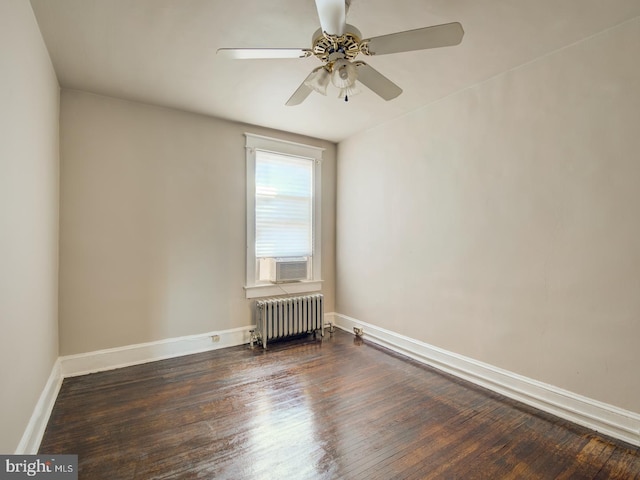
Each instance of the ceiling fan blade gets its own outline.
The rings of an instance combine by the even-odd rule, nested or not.
[[[217,54],[234,59],[275,59],[298,58],[304,58],[311,55],[311,50],[307,49],[291,48],[221,48],[217,50]]]
[[[457,45],[462,41],[464,30],[459,22],[450,23],[390,34],[376,37],[368,40],[368,48],[371,55],[380,55],[410,51],[434,48]]]
[[[284,105],[289,106],[295,106],[301,104],[310,94],[314,90],[306,85],[307,80],[311,79],[317,70],[313,70],[307,77]]]
[[[345,0],[316,0],[316,4],[322,30],[322,31],[332,35],[341,35],[344,33],[346,24],[346,9]]]
[[[357,69],[357,80],[363,84],[385,100],[388,101],[397,97],[402,93],[402,89],[386,77],[364,62],[355,62]]]

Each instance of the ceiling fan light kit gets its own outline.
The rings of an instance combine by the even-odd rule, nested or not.
[[[297,48],[282,49],[264,48],[220,48],[217,53],[235,59],[263,59],[302,58],[314,56],[324,64],[311,72],[286,103],[287,106],[297,105],[303,102],[313,90],[325,96],[330,82],[341,91],[338,97],[348,101],[349,97],[359,92],[357,80],[385,100],[391,100],[402,93],[402,89],[379,72],[364,62],[354,60],[360,54],[370,56],[404,52],[457,45],[462,41],[464,31],[460,23],[455,22],[385,35],[363,40],[360,31],[355,27],[346,23],[346,13],[351,0],[315,0],[321,27],[313,36],[311,49]]]
[[[333,70],[331,78],[333,85],[339,88],[344,88],[352,86],[355,82],[357,77],[356,66],[349,61],[344,59],[338,59],[333,65]]]
[[[305,80],[303,84],[308,87],[321,94],[326,96],[327,92],[327,87],[330,81],[331,77],[330,72],[324,65],[313,70],[311,74]]]

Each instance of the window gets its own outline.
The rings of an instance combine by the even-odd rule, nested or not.
[[[247,298],[281,294],[310,292],[320,290],[321,286],[320,255],[320,168],[323,149],[319,148],[250,134],[246,134],[247,160],[247,261],[246,286]]]
[[[274,258],[311,257],[313,253],[312,233],[313,207],[313,160],[259,150],[255,151],[255,218],[256,230],[255,249],[257,258]]]

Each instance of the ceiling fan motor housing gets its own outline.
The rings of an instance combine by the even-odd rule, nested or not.
[[[312,48],[313,54],[323,62],[333,61],[334,54],[341,54],[343,59],[352,60],[361,52],[360,45],[362,39],[362,35],[358,29],[352,25],[346,24],[345,33],[339,36],[326,34],[319,29],[315,32],[312,38]]]

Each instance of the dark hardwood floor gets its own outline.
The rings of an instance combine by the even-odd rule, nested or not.
[[[600,435],[392,353],[339,331],[317,343],[310,338],[270,345],[269,352],[244,346],[204,353],[65,380],[40,447],[41,454],[79,454],[79,478],[88,480],[201,478],[230,479],[506,479],[640,479],[640,449]]]

